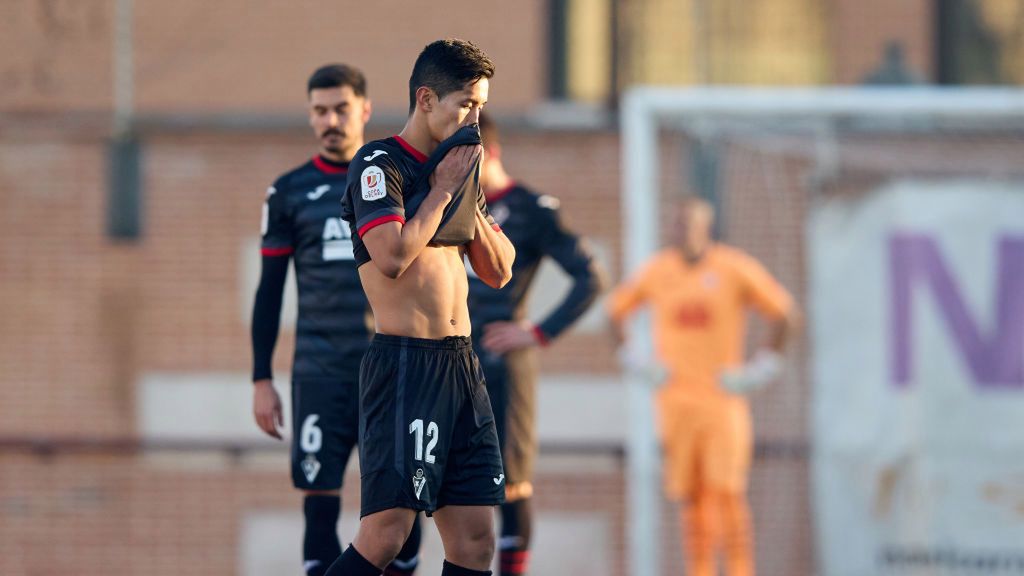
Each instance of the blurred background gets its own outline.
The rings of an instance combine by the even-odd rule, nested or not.
[[[789,351],[787,378],[753,398],[757,447],[751,487],[761,575],[1024,574],[1024,403],[1024,127],[1011,102],[1024,78],[1024,0],[524,0],[516,3],[303,1],[3,0],[0,14],[0,575],[103,574],[278,575],[299,573],[301,496],[291,488],[285,446],[262,438],[251,418],[249,319],[259,268],[259,221],[264,192],[277,175],[316,152],[305,116],[305,81],[316,66],[340,60],[365,71],[374,108],[368,138],[396,134],[406,118],[408,74],[421,47],[449,35],[476,41],[497,63],[488,106],[502,128],[505,165],[516,179],[560,199],[569,224],[588,237],[615,282],[623,277],[624,222],[619,107],[633,86],[871,86],[865,102],[888,90],[931,96],[971,85],[1002,86],[992,101],[981,95],[956,114],[832,115],[814,98],[798,121],[759,110],[724,109],[715,115],[662,114],[657,138],[659,198],[702,195],[719,207],[718,235],[759,258],[797,298],[807,315],[806,331]],[[631,575],[628,543],[626,391],[599,305],[574,330],[542,353],[534,574]],[[681,553],[674,509],[666,503],[656,523],[663,574],[673,574]],[[295,311],[292,295],[275,358],[278,383],[288,382]],[[354,535],[358,471],[351,465],[343,505],[342,541]],[[550,295],[569,284],[553,266],[542,273],[535,295]],[[432,537],[420,572],[435,573],[441,556]],[[553,303],[540,296],[530,303],[534,319]]]

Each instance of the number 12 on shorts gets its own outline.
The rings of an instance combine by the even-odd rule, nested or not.
[[[415,435],[414,454],[414,460],[424,461],[428,463],[434,463],[436,458],[432,453],[439,439],[439,429],[436,423],[431,421],[427,424],[426,431],[426,435],[430,440],[426,447],[425,455],[424,452],[423,440],[424,432],[424,423],[422,419],[415,419],[410,424],[409,429],[409,433]]]

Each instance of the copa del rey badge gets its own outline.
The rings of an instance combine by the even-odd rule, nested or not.
[[[374,201],[386,197],[386,192],[385,177],[383,172],[378,166],[369,166],[363,170],[360,178],[362,199],[366,201]]]

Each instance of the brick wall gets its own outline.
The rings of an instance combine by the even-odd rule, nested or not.
[[[141,113],[293,114],[311,69],[325,62],[346,61],[364,68],[378,112],[398,114],[407,109],[407,79],[417,53],[428,41],[451,36],[472,39],[487,51],[498,65],[491,107],[498,112],[527,113],[547,99],[548,55],[548,2],[540,0],[468,7],[454,0],[438,0],[412,13],[404,0],[383,0],[376,2],[310,0],[298,6],[289,2],[266,2],[181,0],[174,2],[134,1],[133,85],[136,110]],[[933,49],[931,4],[922,0],[908,2],[792,0],[746,4],[741,2],[717,3],[702,16],[693,3],[647,0],[623,5],[619,74],[624,82],[691,83],[701,81],[704,66],[708,82],[774,84],[857,83],[880,62],[886,41],[899,40],[905,47],[910,68],[923,77],[930,77]],[[115,0],[11,0],[0,5],[0,110],[29,112],[108,111],[113,104]]]
[[[521,111],[543,99],[546,92],[546,1],[528,0],[489,10],[451,0],[436,0],[427,10],[417,6],[415,18],[395,17],[409,12],[411,5],[401,0],[369,2],[313,0],[304,3],[182,0],[174,2],[134,1],[134,79],[136,107],[141,113],[293,113],[296,100],[304,96],[306,79],[315,67],[327,62],[349,62],[362,68],[367,75],[371,94],[381,112],[403,112],[408,106],[407,81],[417,54],[428,42],[445,37],[459,37],[477,42],[497,64],[493,105],[496,110]],[[0,110],[40,111],[107,110],[112,102],[114,0],[20,0],[2,4],[0,15]]]

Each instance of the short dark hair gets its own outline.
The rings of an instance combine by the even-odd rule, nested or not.
[[[481,135],[484,146],[494,145],[499,143],[499,129],[488,113],[481,112],[478,121]]]
[[[357,68],[344,64],[327,64],[314,71],[307,83],[307,97],[314,89],[333,88],[350,86],[356,95],[362,97],[366,97],[366,79],[362,72]]]
[[[484,51],[471,42],[463,40],[450,38],[435,41],[427,45],[419,55],[415,63],[409,82],[410,113],[415,109],[417,89],[422,86],[432,89],[440,99],[452,92],[460,90],[467,84],[486,78],[491,78],[495,70],[494,64]]]

